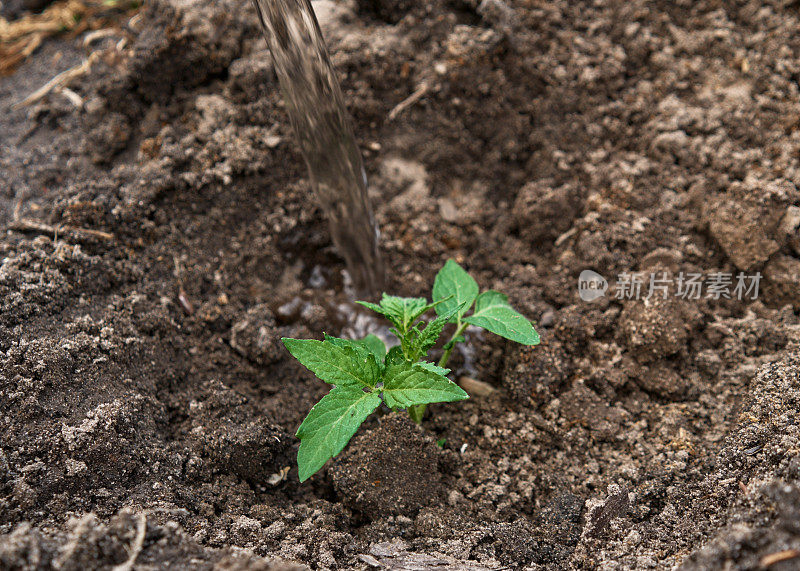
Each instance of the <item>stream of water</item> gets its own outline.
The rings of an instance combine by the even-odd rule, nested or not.
[[[384,269],[378,248],[378,232],[367,193],[367,182],[360,152],[356,143],[351,120],[344,105],[343,96],[318,24],[309,0],[254,0],[271,52],[288,113],[308,168],[311,186],[319,202],[328,216],[333,242],[345,260],[355,290],[359,293],[376,293],[383,287]]]

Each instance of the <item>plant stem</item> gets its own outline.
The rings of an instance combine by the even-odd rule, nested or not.
[[[447,366],[446,365],[451,355],[456,343],[456,339],[463,334],[468,325],[467,323],[461,324],[459,320],[456,330],[451,338],[445,346],[446,348],[442,356],[439,361],[438,366],[443,368]]]
[[[456,330],[450,339],[445,345],[445,349],[438,363],[438,366],[444,368],[446,365],[451,355],[458,337],[462,335],[468,325],[467,323],[463,323],[463,325],[459,319]],[[427,405],[422,404],[409,407],[408,411],[411,418],[415,423],[420,424],[424,415]]]
[[[421,424],[422,418],[424,414],[426,405],[415,405],[408,408],[409,415],[413,422],[417,424]]]

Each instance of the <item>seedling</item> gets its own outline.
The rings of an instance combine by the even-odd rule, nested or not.
[[[448,378],[446,365],[456,344],[463,341],[466,328],[472,325],[525,345],[539,344],[539,336],[529,321],[509,306],[507,295],[491,290],[480,293],[477,282],[453,260],[448,260],[434,280],[432,304],[424,298],[404,298],[383,294],[380,304],[357,302],[387,318],[392,325],[391,331],[400,343],[388,349],[376,335],[370,335],[360,340],[340,339],[325,334],[324,340],[303,340],[283,338],[283,342],[292,355],[319,378],[334,386],[311,410],[296,432],[301,441],[298,454],[299,479],[303,482],[318,471],[328,460],[341,452],[363,421],[383,402],[392,410],[407,409],[412,419],[420,424],[427,404],[458,401],[469,398],[466,392]],[[425,361],[428,351],[434,347],[448,323],[456,325],[453,334],[445,344],[438,365]],[[436,317],[426,322],[424,315],[434,309]]]

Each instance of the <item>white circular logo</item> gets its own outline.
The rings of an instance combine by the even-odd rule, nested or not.
[[[608,288],[608,282],[602,275],[588,269],[581,272],[578,281],[578,289],[580,298],[584,301],[591,302],[604,296]]]

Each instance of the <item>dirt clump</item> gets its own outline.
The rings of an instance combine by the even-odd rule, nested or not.
[[[571,227],[574,219],[579,211],[579,193],[576,189],[567,185],[557,188],[547,186],[547,181],[526,184],[519,192],[513,207],[514,222],[521,238],[527,242],[533,243],[552,242]]]
[[[233,324],[230,334],[230,346],[243,356],[263,366],[276,362],[283,356],[282,345],[275,335],[276,324],[275,319],[271,311],[264,303],[248,310],[243,319]]]
[[[650,299],[630,304],[623,310],[619,321],[621,341],[627,346],[635,357],[642,362],[646,362],[670,356],[683,349],[690,334],[693,318],[691,307],[673,298],[654,297]]]
[[[124,508],[105,525],[93,513],[69,520],[66,533],[43,533],[23,524],[0,540],[0,564],[7,569],[63,569],[67,570],[116,568],[158,565],[168,562],[172,566],[184,566],[202,570],[221,569],[253,569],[261,571],[301,571],[307,567],[275,559],[267,560],[241,551],[227,550],[207,552],[172,521],[162,525],[143,515]]]
[[[269,481],[271,476],[292,465],[291,453],[295,447],[292,437],[279,427],[273,424],[262,415],[257,414],[242,395],[237,394],[222,384],[212,382],[207,385],[205,395],[190,404],[189,412],[192,424],[191,438],[195,441],[199,458],[208,457],[220,471],[235,474],[253,483],[264,483]]]
[[[329,472],[336,490],[345,505],[369,518],[375,519],[383,517],[387,514],[414,516],[422,507],[442,502],[444,491],[441,466],[443,454],[431,437],[425,433],[404,414],[392,414],[382,418],[378,427],[356,437]]]

